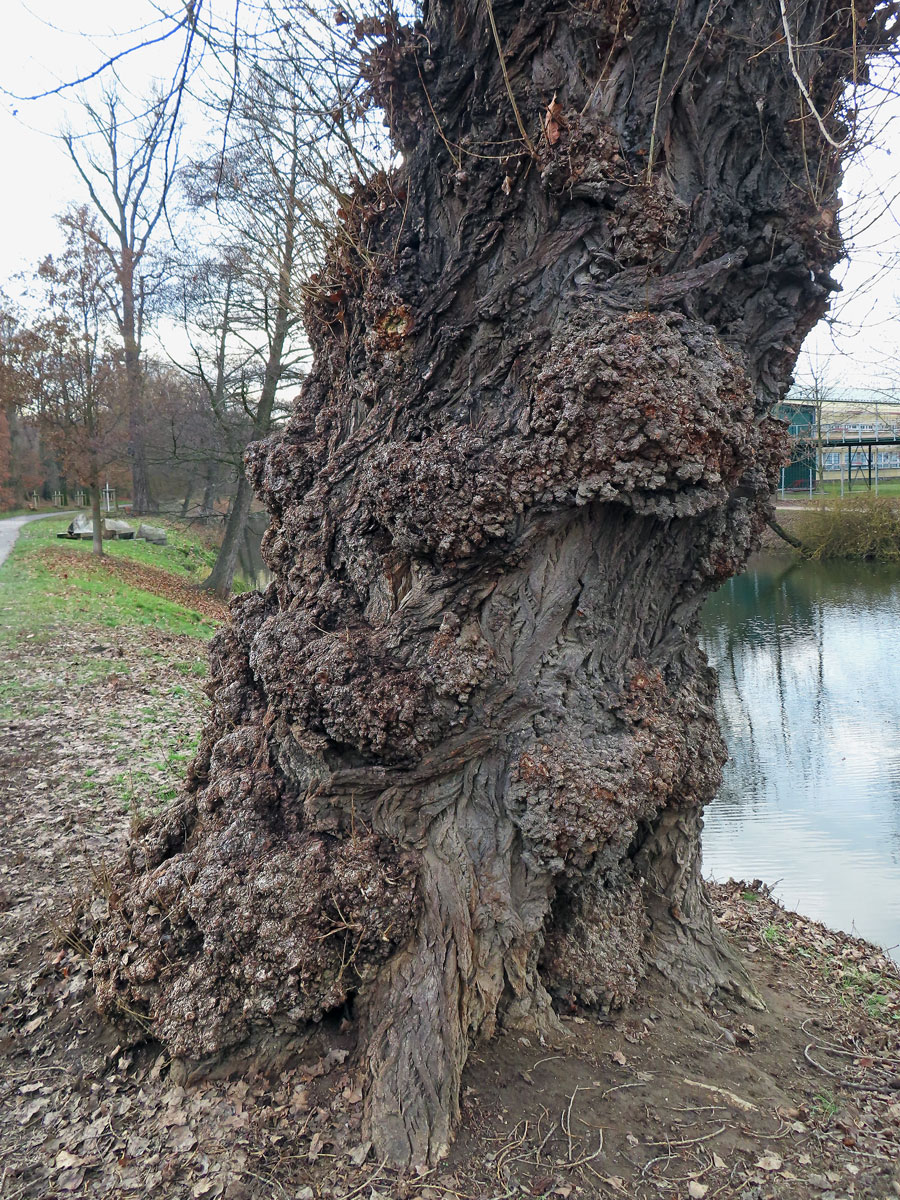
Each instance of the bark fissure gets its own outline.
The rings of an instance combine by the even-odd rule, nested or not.
[[[212,650],[212,716],[181,807],[154,821],[133,845],[94,956],[101,1005],[136,1009],[177,1055],[196,1057],[297,1034],[352,995],[368,1125],[379,1155],[420,1166],[445,1153],[458,1115],[460,1077],[471,1043],[505,1025],[558,1034],[556,1008],[623,1005],[649,970],[703,996],[721,988],[756,1003],[745,974],[714,928],[699,876],[701,811],[717,790],[724,751],[713,713],[715,681],[695,641],[699,609],[708,593],[743,565],[769,515],[769,493],[785,450],[784,432],[766,413],[785,389],[801,339],[825,308],[841,246],[834,224],[838,156],[799,122],[791,66],[771,37],[771,6],[695,3],[574,4],[564,17],[542,1],[492,6],[509,81],[533,148],[524,147],[483,5],[452,0],[427,5],[421,30],[392,25],[366,53],[366,70],[406,160],[393,176],[370,180],[344,208],[345,231],[305,313],[316,362],[286,430],[249,451],[248,475],[272,515],[263,550],[275,580],[265,593],[239,597]],[[830,112],[852,65],[850,13],[810,2],[799,41],[820,112]],[[866,5],[868,47],[886,40],[884,10]],[[797,188],[811,162],[819,188]]]

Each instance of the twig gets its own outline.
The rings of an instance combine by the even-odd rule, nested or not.
[[[838,1073],[826,1068],[812,1058],[809,1052],[810,1048],[816,1043],[809,1043],[804,1050],[804,1056],[810,1064],[829,1076],[837,1078],[838,1077]]]
[[[624,1083],[610,1088],[603,1092],[600,1099],[604,1099],[613,1092],[620,1090],[646,1086],[646,1082],[640,1082]]]
[[[531,1067],[531,1071],[535,1070],[538,1066],[544,1063],[560,1059],[564,1056],[561,1055],[554,1055],[543,1058],[539,1060]]]
[[[667,1145],[666,1147],[691,1145],[707,1141],[719,1135],[724,1132],[727,1127],[724,1123],[721,1127],[706,1135],[691,1139],[686,1139],[675,1141],[652,1141],[643,1143],[648,1146]]]
[[[752,1112],[758,1111],[758,1107],[750,1102],[742,1098],[734,1093],[720,1087],[685,1078],[684,1082],[690,1086],[697,1087],[714,1093],[721,1096],[743,1111]]]
[[[526,1141],[528,1134],[529,1121],[525,1119],[523,1135],[517,1140],[513,1140],[519,1127],[518,1123],[506,1143],[497,1154],[495,1164],[495,1172],[502,1183],[501,1171],[508,1157]]]
[[[796,49],[790,27],[787,13],[786,0],[779,0],[789,62],[792,74],[799,89],[817,123],[820,130],[827,143],[837,150],[844,150],[852,139],[852,133],[840,142],[836,141],[828,131],[814,103],[810,93],[800,74],[798,64],[795,57]]]
[[[599,1157],[603,1150],[604,1142],[603,1128],[599,1129],[599,1143],[597,1148],[594,1152],[587,1154],[576,1160],[571,1162],[572,1167],[580,1166],[590,1162]]]
[[[678,0],[674,9],[668,33],[660,74],[652,124],[646,176],[646,183],[651,183],[655,156],[655,149],[659,114],[661,106],[663,89],[675,27],[681,10],[681,0]]]
[[[561,1121],[562,1129],[566,1133],[568,1142],[568,1160],[571,1164],[572,1158],[571,1114],[575,1097],[579,1089],[577,1085],[570,1098],[567,1111],[564,1115]]]
[[[485,0],[488,16],[499,57],[500,65],[506,88],[521,136],[530,154],[535,157],[535,150],[523,122],[511,85],[495,19],[491,0]]]
[[[387,1159],[385,1159],[378,1165],[372,1175],[361,1184],[347,1194],[344,1200],[351,1200],[360,1193],[374,1181],[384,1169]]]

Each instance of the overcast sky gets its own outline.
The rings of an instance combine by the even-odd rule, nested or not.
[[[832,383],[900,387],[900,287],[895,267],[900,261],[900,182],[896,164],[900,164],[900,102],[892,100],[884,105],[876,123],[878,144],[863,151],[849,167],[845,182],[845,229],[854,234],[852,260],[837,270],[845,289],[834,327],[819,326],[810,339],[798,365],[798,381],[808,376],[812,365]],[[28,102],[0,96],[0,149],[7,168],[0,196],[0,285],[14,294],[19,290],[11,278],[59,247],[54,217],[71,202],[85,200],[84,189],[56,135],[68,117],[77,128],[77,107],[70,92],[68,100],[57,98]],[[8,91],[20,95],[33,94],[95,69],[103,57],[119,50],[124,40],[138,41],[160,34],[160,19],[152,0],[41,0],[5,0],[0,48],[0,80]],[[155,77],[170,76],[180,45],[175,42],[128,58],[121,65],[122,78],[138,93]],[[173,12],[181,6],[171,0]]]
[[[58,244],[54,217],[71,202],[87,200],[84,189],[57,135],[68,118],[76,129],[80,120],[73,93],[67,97],[24,102],[4,94],[0,100],[0,145],[7,168],[0,196],[0,280],[28,267]],[[5,0],[0,45],[0,81],[6,91],[19,95],[34,94],[93,70],[105,56],[115,53],[129,33],[146,25],[145,34],[133,33],[134,40],[160,33],[159,18],[148,0],[50,0]],[[154,72],[168,73],[178,49],[174,44],[130,58],[122,64],[122,77],[139,90],[151,81]]]

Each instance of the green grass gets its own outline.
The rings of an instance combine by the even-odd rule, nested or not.
[[[829,1118],[834,1116],[840,1109],[840,1105],[833,1092],[823,1089],[814,1096],[811,1106],[813,1113],[821,1117]]]
[[[900,1021],[900,1011],[889,1011],[892,999],[888,993],[889,983],[878,971],[868,971],[852,965],[844,965],[835,976],[835,981],[841,990],[843,1003],[848,1003],[854,1001],[862,1004],[868,1015],[874,1019],[882,1020],[889,1016],[895,1020]]]
[[[201,581],[211,570],[216,558],[216,549],[208,546],[176,523],[154,518],[151,523],[167,530],[167,544],[163,546],[152,545],[143,540],[107,540],[103,542],[104,553],[113,559],[122,558],[162,569],[195,582]],[[57,533],[65,531],[71,518],[54,519],[49,518],[27,524],[20,533],[18,545],[26,543],[34,549],[50,546],[62,547],[90,555],[92,551],[91,540],[59,540]],[[128,522],[136,531],[140,522],[135,519]]]
[[[900,496],[900,479],[894,477],[887,479],[880,479],[878,490],[879,497],[884,496],[895,497]],[[847,490],[846,479],[844,483],[844,497],[868,494],[875,495],[873,478],[873,485],[870,493],[864,480],[854,478],[852,490]],[[840,497],[841,491],[840,481],[826,480],[824,484],[824,491],[826,495]]]
[[[199,613],[121,581],[111,574],[72,572],[67,579],[48,568],[37,555],[41,550],[65,548],[90,555],[90,542],[58,541],[56,534],[65,530],[69,519],[46,519],[25,525],[8,560],[0,569],[0,645],[55,625],[152,626],[166,632],[208,638],[215,631],[215,623]],[[171,546],[155,547],[142,542],[106,542],[111,554],[161,568],[191,582],[204,575],[213,552],[180,531],[170,534]]]
[[[184,731],[173,731],[160,722],[160,710],[147,705],[143,711],[146,733],[141,737],[133,755],[129,754],[121,760],[125,769],[116,775],[114,781],[121,795],[122,811],[130,816],[133,826],[162,810],[177,797],[187,766],[197,752],[198,739],[187,735]]]

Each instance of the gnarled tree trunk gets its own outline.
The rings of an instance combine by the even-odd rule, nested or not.
[[[714,929],[699,877],[701,810],[717,790],[724,751],[713,714],[714,680],[696,643],[697,616],[707,594],[743,564],[765,521],[785,439],[767,411],[785,390],[801,339],[825,309],[841,247],[835,224],[839,152],[825,140],[792,75],[791,53],[834,142],[846,133],[833,111],[844,82],[887,34],[870,0],[851,10],[830,0],[793,5],[790,55],[776,2],[637,0],[568,4],[433,0],[416,31],[386,23],[366,65],[405,165],[359,190],[306,318],[317,360],[287,429],[249,453],[250,478],[272,514],[264,552],[276,580],[264,593],[240,597],[212,649],[212,716],[183,801],[134,843],[94,955],[100,1004],[138,1011],[175,1055],[199,1058],[292,1036],[352,999],[369,1126],[378,1154],[415,1165],[439,1158],[450,1142],[469,1045],[501,1025],[552,1030],[555,1005],[621,1005],[654,969],[685,990],[730,989],[753,1000],[745,974]]]

